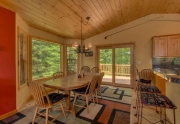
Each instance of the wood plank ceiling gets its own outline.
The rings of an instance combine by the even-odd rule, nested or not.
[[[65,38],[76,39],[80,39],[81,35],[81,16],[85,24],[87,22],[86,17],[89,16],[91,17],[88,25],[82,25],[83,39],[91,37],[106,31],[122,25],[130,22],[144,16],[155,13],[161,14],[164,13],[180,13],[180,0],[0,0],[0,5],[9,8],[14,11],[18,13],[23,20],[30,26]]]

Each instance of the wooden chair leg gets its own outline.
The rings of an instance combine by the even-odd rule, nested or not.
[[[60,102],[60,105],[64,116],[66,119],[66,114],[64,110],[64,108],[62,104],[62,102]]]
[[[89,109],[88,102],[88,96],[86,96],[86,103],[87,109],[87,113],[89,113]]]
[[[102,99],[102,95],[101,90],[99,92],[101,96],[101,100]]]
[[[94,94],[92,98],[93,98],[93,101],[95,107],[96,102],[95,104]],[[97,102],[98,104],[98,101]]]
[[[46,120],[45,124],[48,124],[48,119],[49,111],[47,107],[46,112],[46,118],[45,116]]]
[[[36,117],[36,113],[37,115],[38,108],[36,106],[34,115],[33,119],[32,124],[34,124]]]
[[[96,101],[98,105],[98,98],[97,94],[98,94],[96,90]]]
[[[74,107],[76,101],[77,95],[75,94],[74,98],[73,107]]]

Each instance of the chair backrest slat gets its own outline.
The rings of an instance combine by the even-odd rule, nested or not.
[[[139,74],[139,79],[152,80],[153,80],[153,73],[151,69],[143,69]]]
[[[101,88],[100,87],[102,83],[102,81],[104,74],[104,72],[101,72],[99,76],[97,88]]]
[[[53,79],[57,79],[65,76],[63,72],[55,72],[53,75]]]
[[[36,82],[30,81],[32,82],[28,82],[28,84],[30,91],[32,94],[36,104],[38,107],[46,107],[46,106],[51,104],[48,96],[47,95],[47,94],[43,85],[37,82]],[[47,100],[45,103],[45,98]]]
[[[96,87],[99,77],[100,76],[97,75],[93,76],[91,82],[89,84],[87,90],[88,88],[88,94],[92,95],[93,93],[94,95],[94,91]]]
[[[72,70],[68,70],[67,73],[68,76],[76,74],[76,72]]]
[[[82,71],[86,73],[87,72],[91,72],[89,67],[88,66],[84,66],[81,68],[81,72]]]
[[[100,73],[101,71],[102,70],[98,67],[94,67],[91,69],[91,73]]]

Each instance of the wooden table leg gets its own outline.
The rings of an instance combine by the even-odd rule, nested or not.
[[[70,110],[70,90],[66,90],[65,93],[66,94],[68,95],[65,100],[66,102],[66,110]]]
[[[67,94],[68,95],[65,100],[66,102],[66,107],[65,111],[68,111],[72,113],[75,119],[76,116],[74,108],[73,109],[70,105],[71,100],[70,99],[70,92],[72,91],[68,90],[65,90],[65,94]]]

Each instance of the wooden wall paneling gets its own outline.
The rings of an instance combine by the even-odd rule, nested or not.
[[[148,0],[147,5],[147,9],[146,7],[145,13],[149,15],[150,14],[152,13],[151,10],[152,5],[153,1],[152,3],[153,0],[148,1],[150,0]]]
[[[53,7],[50,6],[46,3],[42,4],[43,5],[43,9],[44,8],[50,12],[51,12],[51,9],[53,8],[57,9],[55,10],[59,12],[53,14],[51,13],[50,14],[55,16],[53,17],[56,17],[57,22],[59,21],[58,25],[59,24],[63,25],[64,22],[67,22],[67,24],[66,27],[67,25],[70,27],[67,28],[67,26],[66,29],[70,29],[72,28],[72,30],[74,30],[73,27],[69,26],[69,25],[77,25],[79,23],[78,16],[73,13],[69,8],[62,4],[56,3]],[[59,16],[60,13],[63,13],[62,16]],[[76,29],[79,30],[80,32],[80,29]],[[60,23],[63,22],[62,24]],[[69,18],[71,19],[68,19]]]
[[[28,19],[26,20],[32,20],[31,24],[32,23],[35,23],[37,19],[41,19],[41,21],[45,21],[41,24],[43,25],[44,23],[48,24],[50,23],[57,24],[52,21],[57,19],[52,16],[51,15],[53,14],[46,14],[46,16],[44,16],[44,12],[42,11],[38,11],[38,9],[33,9],[32,6],[25,3],[22,4],[24,5],[20,8],[21,7],[17,7],[17,10],[20,15],[24,15],[23,16],[25,20],[26,18],[24,16],[30,15],[32,16]],[[26,10],[27,8],[31,10],[33,10],[29,12]],[[59,25],[55,25],[54,28],[60,27],[59,26]],[[26,5],[28,6],[25,6]],[[26,14],[27,13],[29,14]]]
[[[108,0],[104,1],[103,1],[106,7],[106,8],[108,11],[110,15],[111,20],[113,20],[114,24],[117,25],[118,25],[118,22],[116,18],[114,18],[115,15],[113,11],[112,10],[112,9]],[[122,21],[122,19],[118,19],[121,21]]]
[[[100,26],[102,26],[102,27],[101,31],[105,31],[106,29],[104,25],[102,20],[103,20],[102,16],[101,15],[97,9],[94,5],[92,1],[90,0],[88,2],[88,6],[89,6],[96,16],[98,21],[97,20],[97,24]],[[86,2],[87,2],[87,1],[86,0]],[[94,16],[93,15],[93,17],[94,17]]]
[[[107,30],[111,29],[111,23],[110,25],[107,21],[107,17],[106,17],[104,12],[99,4],[97,0],[96,1],[92,0],[91,1],[93,5],[99,13],[100,17],[101,17],[101,21],[105,29]],[[105,27],[105,25],[106,25],[106,26]]]
[[[117,12],[122,8],[117,8],[114,0],[109,0],[109,4],[110,2],[109,7],[111,7],[111,10],[114,14],[114,16],[116,20],[117,25],[119,25],[121,22],[120,13]],[[110,29],[114,28],[115,26],[114,24]],[[110,18],[109,17],[109,19],[110,19]]]
[[[118,25],[119,24],[112,19],[111,21],[111,17],[112,17],[108,10],[106,5],[105,5],[104,1],[100,0],[98,0],[98,2],[100,6],[101,7],[103,12],[104,12],[104,15],[106,15],[106,19],[107,23],[111,24],[110,25],[110,28],[114,27],[114,25]]]
[[[75,13],[77,13],[80,17],[87,18],[85,17],[90,16],[91,18],[89,22],[90,26],[91,24],[92,26],[91,28],[98,32],[98,33],[102,31],[104,28],[100,23],[97,23],[99,19],[98,18],[98,17],[91,8],[88,3],[89,2],[91,1],[83,1],[85,5],[86,4],[87,4],[86,9],[90,10],[88,11],[82,12],[81,6],[77,5],[78,4],[73,1],[65,0],[67,1],[60,1],[62,2],[73,9]],[[99,27],[98,29],[94,27]]]
[[[180,1],[178,0],[176,0],[176,3],[174,9],[172,9],[172,13],[179,13],[180,11]]]
[[[167,13],[172,13],[176,7],[177,0],[173,0],[168,2],[168,6],[166,10]]]
[[[129,6],[130,11],[130,15],[131,15],[129,19],[129,21],[134,20],[135,20],[136,16],[136,0],[134,0],[130,2],[130,8]]]
[[[85,2],[87,1],[81,1],[81,3],[74,3],[75,5],[79,7],[79,9],[80,9],[82,10],[78,13],[76,13],[80,16],[78,17],[82,17],[83,21],[84,24],[86,24],[88,25],[84,25],[83,27],[83,33],[84,31],[83,35],[89,32],[90,33],[93,35],[99,33],[97,32],[101,32],[101,29],[104,27],[100,26],[100,29],[95,28],[95,27],[99,27],[99,23],[95,23],[97,22],[97,16],[91,16],[95,14],[94,13],[87,3]],[[88,17],[90,17],[90,20],[88,21],[86,19]],[[81,11],[84,10],[83,12]],[[87,23],[88,22],[88,24]]]
[[[121,1],[119,0],[114,0],[115,4],[118,14],[119,18],[118,17],[119,21],[119,23],[118,23],[114,26],[118,25],[117,26],[121,24],[122,24],[122,8]],[[113,18],[113,17],[112,16],[112,18]]]
[[[125,1],[121,1],[122,9],[123,14],[122,17],[123,21],[122,24],[126,24],[124,23],[129,22],[131,17],[128,17],[128,15],[131,16],[131,10],[130,12],[131,7],[130,9],[130,4],[129,0]]]
[[[36,16],[33,16],[38,18],[39,15],[45,22],[44,23],[48,24],[48,22],[46,22],[47,18],[50,22],[54,23],[54,19],[55,20],[59,20],[57,22],[59,21],[61,23],[55,23],[56,24],[55,28],[57,28],[57,27],[62,29],[64,27],[64,30],[74,30],[73,28],[69,27],[69,28],[63,26],[70,25],[72,25],[69,23],[74,23],[74,21],[68,22],[68,20],[63,20],[60,16],[56,15],[53,14],[46,10],[49,10],[49,8],[45,3],[41,4],[43,3],[39,4],[42,5],[44,5],[40,7],[40,6],[38,8],[44,8],[38,16],[36,15],[38,11],[39,13],[38,9],[36,11],[35,9],[33,15],[34,15]],[[32,6],[25,3],[23,3],[23,5],[27,5],[24,10],[23,12],[25,11],[26,7],[31,7],[29,8],[33,9]],[[74,32],[70,32],[69,34],[74,34]],[[60,15],[65,16],[65,14],[61,14],[59,13]],[[33,3],[33,5],[37,5],[35,4]],[[40,3],[36,2],[38,4]],[[68,24],[63,24],[66,23]],[[60,28],[59,26],[60,24]],[[62,19],[59,19],[60,18]],[[80,32],[80,29],[79,30]]]
[[[134,14],[134,19],[132,20],[136,20],[138,16],[138,12],[139,4],[139,0],[135,0],[134,3],[134,12],[133,16]]]
[[[46,0],[0,0],[0,4],[17,12],[25,21],[29,25],[34,27],[51,33],[62,37],[69,38],[80,38],[81,31],[80,24],[81,16],[83,19],[83,21],[86,21],[86,16],[90,16],[91,18],[87,26],[83,26],[83,39],[85,39],[101,33],[134,20],[145,16],[154,13],[179,13],[180,6],[180,0],[50,0],[52,1]]]

